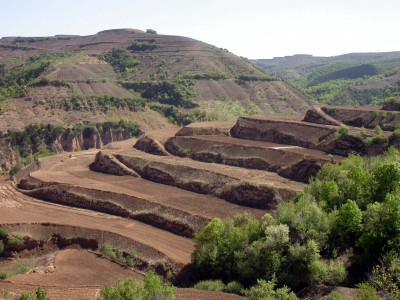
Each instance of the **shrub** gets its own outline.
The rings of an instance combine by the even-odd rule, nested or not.
[[[50,300],[49,296],[48,296],[47,292],[44,288],[40,287],[39,287],[36,292],[36,299],[39,300]]]
[[[100,252],[104,254],[106,256],[112,259],[116,259],[116,256],[111,244],[107,243],[103,243],[100,248]]]
[[[386,137],[379,135],[374,135],[374,136],[366,138],[364,141],[364,144],[368,146],[373,145],[379,145],[387,143],[388,141]]]
[[[143,42],[133,41],[131,44],[127,49],[133,51],[142,51],[153,50],[155,49],[160,46],[156,43],[151,41],[149,42]]]
[[[220,292],[224,291],[226,287],[225,287],[224,283],[220,280],[203,280],[205,281],[201,281],[195,284],[194,288],[196,289],[212,291]]]
[[[320,261],[314,260],[310,265],[310,272],[312,280],[316,283],[320,284],[333,285],[331,286],[337,285],[342,282],[346,279],[347,273],[343,262],[340,261],[336,262],[332,260],[327,263]]]
[[[0,272],[0,280],[6,279],[7,278],[7,274],[4,272]]]
[[[146,29],[146,33],[153,34],[157,34],[157,31],[152,29]]]
[[[343,136],[348,135],[349,131],[349,128],[344,126],[341,126],[336,132],[338,136]]]
[[[286,287],[276,289],[276,284],[272,281],[258,280],[256,285],[252,287],[245,293],[249,300],[266,300],[264,299],[271,300],[298,300],[297,296]]]
[[[232,281],[227,284],[224,289],[224,292],[229,293],[240,295],[244,295],[244,289],[243,285],[238,282],[234,281]]]
[[[358,284],[357,287],[357,295],[356,300],[377,300],[379,299],[376,289],[368,284],[362,283],[364,284]],[[397,297],[389,298],[390,299],[398,299],[399,294]]]
[[[146,273],[143,282],[131,278],[118,281],[115,287],[109,286],[104,287],[101,291],[98,300],[129,300],[133,299],[142,300],[152,300],[156,299],[175,300],[176,298],[174,294],[174,287],[162,283],[160,278],[152,271]]]
[[[136,56],[135,56],[127,51],[127,50],[119,48],[113,48],[106,53],[100,56],[100,60],[101,59],[111,64],[115,71],[119,73],[123,73],[127,72],[131,69],[139,65],[139,61],[136,60]]]
[[[22,293],[18,299],[19,300],[35,300],[35,296],[31,293],[24,293],[26,292]]]
[[[2,240],[0,240],[0,255],[2,255],[4,251],[4,244]]]

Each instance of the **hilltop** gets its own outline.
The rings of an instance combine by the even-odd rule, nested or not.
[[[300,54],[292,56],[278,57],[271,59],[259,59],[251,61],[256,65],[273,75],[281,78],[310,96],[320,102],[328,104],[347,105],[380,105],[386,98],[393,97],[397,97],[400,90],[400,51],[395,52],[369,53],[353,53],[329,57],[318,57],[310,55]]]

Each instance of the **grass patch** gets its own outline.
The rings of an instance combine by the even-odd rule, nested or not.
[[[19,259],[15,261],[11,267],[1,270],[0,274],[0,278],[4,278],[2,279],[9,278],[15,276],[19,274],[25,274],[33,267],[34,259],[32,258],[26,258],[22,259]]]
[[[240,116],[247,115],[253,115],[262,114],[262,109],[253,103],[249,105],[243,105],[236,101],[230,99],[223,101],[219,100],[199,102],[200,108],[204,110],[208,114],[212,114],[214,117],[214,119],[221,120],[227,120],[234,119]]]

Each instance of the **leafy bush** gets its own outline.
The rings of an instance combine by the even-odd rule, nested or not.
[[[348,135],[349,131],[349,128],[344,126],[342,126],[338,129],[337,130],[337,135],[339,136],[343,136]]]
[[[48,296],[47,292],[44,288],[40,287],[39,287],[36,292],[36,299],[39,300],[50,300],[49,296]]]
[[[193,80],[185,79],[179,79],[181,80],[170,81],[166,80],[160,81],[134,82],[120,82],[124,88],[131,89],[139,93],[143,98],[148,100],[165,104],[173,105],[179,107],[191,108],[196,107],[192,100],[196,93],[195,90],[195,83]]]
[[[362,283],[364,284],[358,284],[357,287],[357,295],[356,300],[377,300],[379,299],[376,289],[368,284]],[[397,292],[397,296],[393,295],[394,297],[388,299],[398,299],[399,294]]]
[[[391,148],[386,154],[375,157],[364,157],[352,155],[337,164],[325,164],[308,186],[289,203],[280,203],[275,218],[268,214],[260,221],[246,215],[225,221],[214,219],[201,231],[195,235],[196,246],[193,255],[193,263],[202,276],[227,282],[234,280],[249,287],[260,279],[267,282],[276,278],[276,283],[280,286],[286,285],[294,289],[302,286],[322,283],[328,285],[337,285],[346,280],[347,270],[342,260],[344,255],[351,257],[352,269],[365,275],[383,256],[384,262],[374,268],[371,286],[380,292],[389,290],[393,295],[399,291],[400,273],[400,260],[396,254],[400,246],[400,155],[398,150]],[[373,298],[373,291],[366,289],[359,292]]]
[[[276,284],[272,281],[258,280],[256,285],[252,287],[245,293],[249,300],[298,300],[297,296],[286,287],[276,289]]]
[[[157,34],[157,31],[152,29],[146,29],[146,33],[153,34]]]
[[[227,284],[224,289],[224,292],[229,293],[240,295],[243,295],[245,290],[243,285],[238,282],[234,281],[232,281]]]
[[[190,111],[185,111],[175,107],[175,106],[156,103],[150,103],[149,107],[153,110],[158,112],[167,118],[170,123],[182,126],[195,122],[206,121],[210,121],[215,120],[214,116],[207,114],[204,110],[197,109]]]
[[[133,51],[144,51],[153,50],[160,46],[156,43],[155,42],[154,40],[149,40],[151,41],[145,42],[133,41],[131,44],[127,49]]]
[[[143,282],[136,280],[132,278],[128,279],[123,279],[117,282],[115,287],[108,286],[102,289],[98,298],[98,300],[129,300],[133,299],[138,300],[152,300],[156,299],[175,300],[176,298],[174,294],[174,287],[162,283],[160,278],[152,271],[148,271],[145,276]]]
[[[224,283],[220,280],[206,280],[195,283],[197,284],[193,287],[196,289],[212,291],[220,292],[224,291],[225,287]]]
[[[36,292],[35,295],[31,293],[22,293],[18,299],[19,300],[50,300],[50,296],[49,298],[47,291],[44,288],[40,287],[39,287]]]
[[[126,50],[125,49],[117,48],[113,48],[106,53],[100,56],[100,60],[101,59],[111,64],[116,72],[121,73],[129,72],[129,70],[139,65],[139,61],[135,59],[137,58]]]

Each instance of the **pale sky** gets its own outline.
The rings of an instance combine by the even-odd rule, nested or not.
[[[249,58],[269,58],[297,54],[311,54],[321,56],[330,56],[353,52],[380,52],[400,50],[400,0],[394,0],[284,0],[231,0],[227,1],[209,0],[196,1],[192,0],[108,0],[0,0],[0,37],[9,36],[48,36],[58,34],[69,34],[90,35],[102,30],[120,28],[155,29],[158,33],[187,36],[227,49],[235,54]]]

